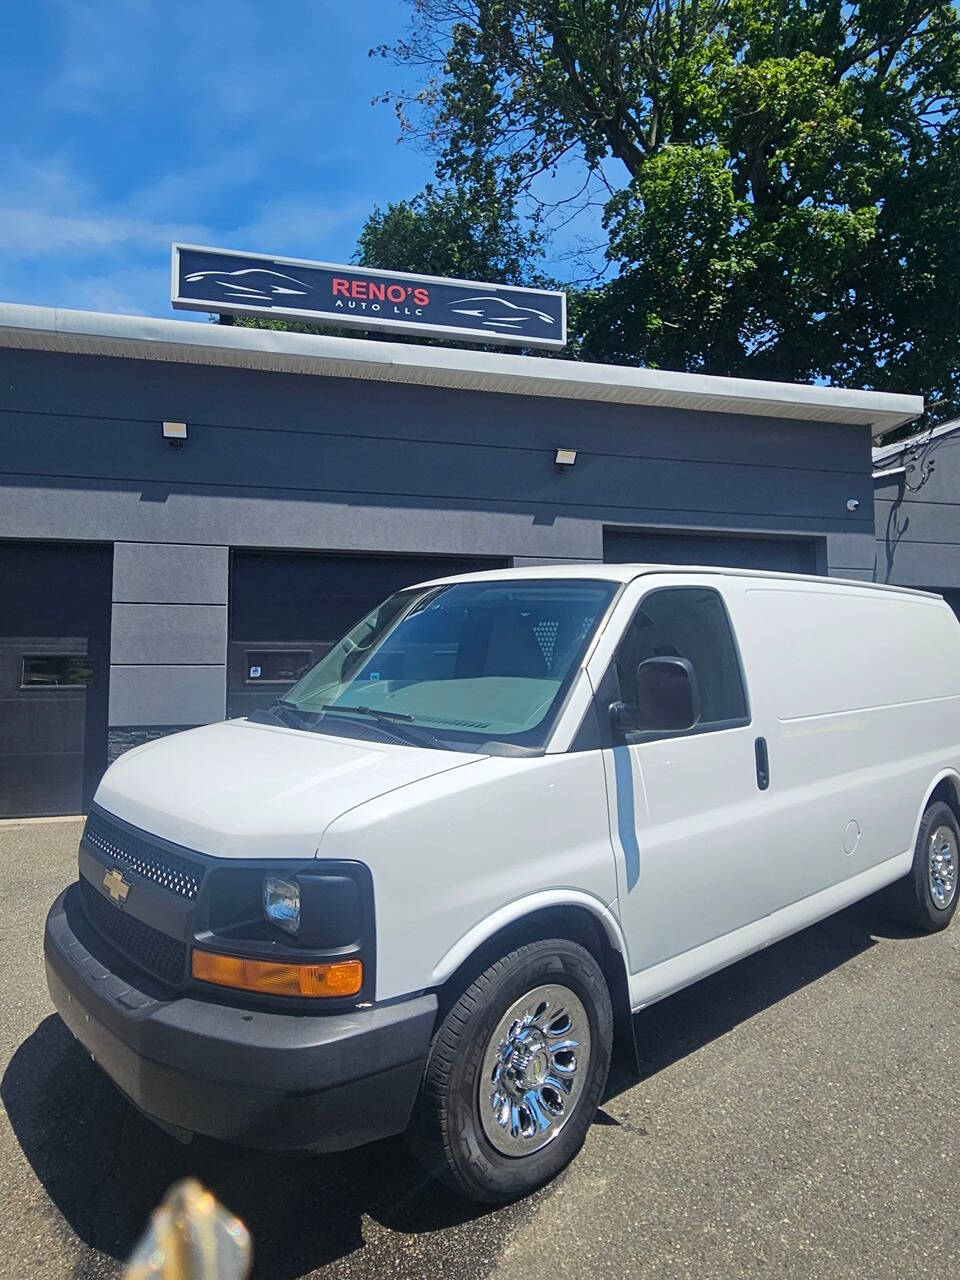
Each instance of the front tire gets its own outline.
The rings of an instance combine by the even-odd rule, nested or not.
[[[465,988],[437,1028],[408,1136],[415,1153],[429,1171],[469,1199],[491,1204],[524,1196],[556,1176],[579,1152],[600,1101],[609,1066],[613,1036],[613,1016],[609,991],[599,964],[584,947],[563,938],[526,943],[496,961]]]
[[[936,802],[927,807],[920,824],[911,872],[891,888],[893,903],[898,914],[912,925],[926,932],[940,931],[948,926],[957,907],[958,893],[958,864],[960,860],[960,831],[954,811],[944,802]]]

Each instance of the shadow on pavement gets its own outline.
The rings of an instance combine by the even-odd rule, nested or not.
[[[862,901],[829,918],[708,977],[634,1015],[641,1080],[647,1079],[799,990],[815,982],[873,946],[877,937],[896,939],[917,938],[916,931],[902,926],[889,916],[882,893]],[[619,1063],[611,1072],[605,1099],[610,1100],[639,1081],[634,1073]],[[617,1123],[610,1118],[601,1116],[601,1122]]]
[[[418,1273],[439,1272],[439,1262],[451,1259],[450,1274],[480,1276],[543,1196],[495,1213],[465,1203],[425,1178],[400,1138],[338,1155],[311,1158],[251,1152],[200,1139],[185,1147],[155,1128],[127,1103],[76,1042],[56,1015],[48,1016],[17,1049],[3,1077],[0,1092],[19,1143],[54,1204],[82,1242],[116,1259],[126,1258],[171,1182],[187,1173],[198,1177],[249,1224],[256,1245],[255,1275],[289,1280],[354,1253],[364,1246],[364,1217],[405,1236],[428,1232],[430,1256],[410,1259]],[[875,899],[854,907],[671,997],[635,1017],[643,1078],[648,1078],[875,945],[873,935],[911,936],[889,928]],[[611,1076],[606,1098],[616,1097],[637,1079],[619,1067]],[[601,1110],[600,1124],[619,1123]],[[362,1262],[352,1274],[372,1274]],[[381,1275],[390,1258],[380,1253]]]
[[[142,1232],[149,1216],[173,1181],[188,1174],[197,1177],[248,1224],[254,1238],[257,1277],[296,1278],[362,1247],[364,1215],[402,1233],[436,1232],[482,1216],[484,1209],[466,1203],[426,1179],[400,1138],[342,1154],[314,1157],[246,1151],[200,1138],[184,1146],[157,1129],[123,1098],[55,1015],[50,1015],[19,1047],[5,1072],[0,1092],[19,1143],[52,1201],[81,1241],[117,1259],[126,1259]]]

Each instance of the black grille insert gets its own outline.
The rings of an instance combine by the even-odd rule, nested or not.
[[[88,880],[80,879],[85,912],[89,921],[105,940],[136,964],[171,986],[183,985],[186,976],[187,945],[128,914],[106,899]]]
[[[200,865],[111,822],[99,813],[91,813],[86,824],[83,838],[95,849],[115,863],[127,868],[188,900],[196,899],[205,873]]]

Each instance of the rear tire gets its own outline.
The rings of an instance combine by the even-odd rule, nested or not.
[[[607,1077],[613,1038],[613,1014],[607,983],[594,957],[584,947],[563,938],[524,944],[496,961],[463,990],[437,1028],[408,1134],[410,1145],[428,1171],[469,1199],[487,1203],[505,1202],[526,1195],[558,1174],[579,1151],[597,1109]]]
[[[890,888],[892,904],[898,915],[916,928],[928,932],[940,931],[948,926],[957,908],[958,894],[958,862],[960,858],[960,830],[954,811],[944,802],[935,802],[926,809],[920,825],[910,873]]]

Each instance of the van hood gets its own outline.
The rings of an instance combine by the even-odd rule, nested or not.
[[[201,853],[219,857],[296,858],[315,856],[324,830],[335,819],[357,805],[414,782],[477,762],[485,757],[444,750],[364,742],[236,719],[164,737],[121,756],[104,775],[94,799],[101,808],[141,829]]]

